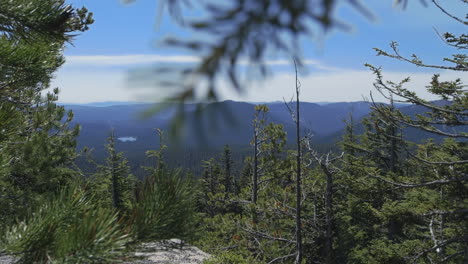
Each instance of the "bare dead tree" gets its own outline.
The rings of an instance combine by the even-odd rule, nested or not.
[[[325,155],[319,155],[316,151],[312,149],[309,138],[308,137],[303,140],[304,147],[311,155],[313,159],[325,175],[326,176],[325,199],[325,263],[330,264],[334,263],[333,255],[334,255],[333,245],[334,233],[333,231],[334,227],[334,206],[333,202],[334,186],[334,175],[338,172],[338,168],[332,164],[342,159],[344,155],[344,151],[338,156],[332,157],[331,152],[330,152]]]
[[[296,107],[295,112],[289,104],[285,102],[285,104],[289,111],[295,124],[296,128],[296,142],[297,146],[296,155],[296,161],[297,165],[296,172],[296,217],[296,229],[295,233],[296,239],[296,248],[297,252],[296,259],[296,263],[300,264],[303,258],[302,239],[301,211],[302,198],[301,183],[302,153],[300,129],[300,90],[301,84],[298,78],[298,74],[297,63],[294,58],[295,74],[295,83]]]
[[[300,92],[300,83],[298,79],[297,68],[296,61],[294,61],[295,67],[296,92],[296,121],[295,119],[296,127],[296,131],[297,153],[297,165],[296,188],[296,240],[297,252],[296,263],[299,264],[302,262],[302,247],[301,212],[301,161],[302,153],[301,148],[300,125],[300,96],[299,98]]]
[[[268,107],[265,105],[258,105],[255,107],[255,111],[253,123],[253,139],[251,143],[254,149],[252,181],[251,196],[251,200],[254,205],[258,204],[257,203],[258,197],[259,176],[260,178],[261,169],[259,165],[259,157],[262,152],[260,148],[264,141],[262,135],[264,131],[265,127],[266,118],[266,114],[268,111]],[[256,223],[256,214],[257,213],[253,212],[253,222]]]

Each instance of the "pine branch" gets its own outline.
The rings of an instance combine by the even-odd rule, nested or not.
[[[463,182],[468,180],[468,176],[466,176],[459,178],[441,179],[427,182],[419,183],[407,183],[395,182],[384,178],[380,176],[374,175],[368,172],[368,176],[375,178],[390,184],[403,188],[415,188],[428,186],[449,184],[455,182]]]
[[[282,256],[275,258],[267,263],[267,264],[271,264],[277,262],[277,261],[281,261],[285,259],[291,258],[292,257],[296,257],[297,255],[296,251],[295,253],[293,253],[288,255]]]
[[[417,160],[429,165],[455,165],[464,164],[468,163],[468,160],[450,161],[429,161],[418,156],[414,154],[410,151],[407,149],[406,149],[408,154],[413,158],[417,159]]]
[[[437,210],[429,212],[424,214],[424,216],[444,215],[452,215],[459,214],[463,215],[468,214],[468,208],[462,208],[464,209],[459,209],[451,211],[443,211]]]
[[[413,263],[416,263],[420,257],[427,255],[429,252],[434,251],[440,248],[444,247],[453,243],[464,242],[468,242],[468,236],[463,236],[465,237],[457,237],[443,241],[430,248],[423,251],[418,254],[414,257],[413,258]]]
[[[392,42],[390,45],[393,51],[393,54],[390,54],[384,51],[377,48],[373,49],[377,51],[377,56],[384,56],[413,64],[419,67],[430,68],[458,71],[468,71],[468,67],[464,66],[465,65],[449,66],[435,65],[423,63],[415,54],[412,59],[407,58],[401,55],[398,49],[398,45],[396,42]]]
[[[296,241],[280,237],[275,237],[265,233],[258,231],[245,228],[241,226],[239,226],[241,229],[250,234],[256,236],[266,239],[271,240],[283,242],[291,244],[296,244]]]
[[[432,0],[433,4],[444,13],[444,14],[458,22],[463,24],[464,25],[468,25],[468,21],[465,21],[453,15],[444,9],[436,0]]]

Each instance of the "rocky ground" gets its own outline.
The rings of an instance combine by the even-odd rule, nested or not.
[[[167,241],[146,243],[142,244],[139,248],[135,253],[135,257],[142,259],[136,261],[128,262],[126,263],[151,264],[201,264],[205,260],[210,258],[210,255],[193,246],[181,244],[183,243],[177,239],[172,239]]]
[[[141,244],[131,258],[135,260],[123,262],[126,264],[201,264],[205,260],[210,258],[211,256],[197,248],[183,243],[178,239],[172,239],[166,241],[146,243]],[[15,263],[15,259],[10,256],[0,256],[0,264],[11,264]]]
[[[0,264],[8,264],[15,263],[15,259],[13,257],[7,256],[0,256]]]

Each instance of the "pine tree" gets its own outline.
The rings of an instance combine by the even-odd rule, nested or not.
[[[40,195],[52,191],[56,191],[77,175],[71,168],[76,154],[75,150],[76,144],[75,140],[80,128],[69,129],[69,125],[74,113],[64,111],[64,107],[56,105],[58,88],[44,96],[40,93],[49,87],[52,75],[64,62],[62,54],[65,43],[70,42],[76,32],[85,31],[93,21],[92,16],[85,8],[76,9],[57,0],[24,0],[12,1],[2,0],[0,6],[0,142],[0,192],[5,195],[0,196],[0,207],[4,213],[0,217],[0,223],[7,224],[10,219],[21,216],[23,209],[33,206]]]
[[[269,109],[266,105],[259,105],[255,107],[255,111],[253,123],[253,138],[251,144],[254,148],[253,163],[252,186],[252,192],[251,201],[256,204],[258,197],[258,182],[260,170],[259,165],[259,157],[261,153],[260,149],[262,138],[263,132],[265,125],[266,120],[265,116]]]
[[[158,129],[155,129],[159,137],[159,149],[157,150],[150,150],[146,152],[147,157],[155,158],[156,160],[156,167],[154,167],[158,170],[164,170],[166,169],[165,156],[165,151],[167,147],[164,142],[165,140],[164,132],[162,129],[156,128]]]
[[[363,135],[355,136],[352,128],[348,128],[348,134],[344,136],[343,148],[347,153],[344,159],[345,163],[344,170],[346,174],[340,183],[349,187],[338,193],[346,203],[339,205],[344,210],[338,213],[338,217],[341,221],[338,228],[342,230],[341,237],[347,237],[345,233],[356,229],[361,230],[359,239],[355,234],[349,234],[348,242],[340,240],[341,247],[348,243],[346,252],[342,252],[343,259],[351,259],[360,263],[366,259],[374,259],[378,262],[397,261],[396,253],[390,251],[391,252],[382,252],[373,257],[367,256],[373,252],[371,248],[381,244],[390,244],[402,238],[406,220],[400,217],[398,213],[389,210],[392,205],[401,202],[403,194],[391,186],[387,186],[379,180],[379,177],[389,177],[393,179],[407,177],[415,172],[406,161],[405,147],[409,146],[403,139],[400,127],[386,119],[380,117],[375,110],[369,115],[371,116],[363,120],[364,131]],[[373,107],[386,107],[390,111],[394,111],[393,105],[377,105]],[[348,217],[352,217],[356,219],[350,223]],[[360,217],[366,215],[366,219]]]
[[[468,258],[468,231],[466,223],[466,202],[468,191],[466,172],[468,151],[466,142],[467,134],[463,128],[466,124],[468,101],[465,86],[460,79],[449,81],[441,81],[439,74],[434,74],[427,88],[430,93],[439,96],[442,102],[431,102],[422,98],[406,87],[410,81],[410,77],[397,82],[385,80],[381,69],[367,64],[376,76],[375,88],[390,101],[410,103],[418,106],[427,112],[415,115],[407,115],[391,106],[375,105],[374,110],[377,119],[386,122],[386,129],[381,129],[380,125],[375,126],[381,136],[386,137],[384,148],[386,152],[374,152],[380,157],[376,164],[379,170],[367,171],[368,176],[378,181],[375,185],[390,191],[380,210],[379,216],[389,223],[388,236],[389,242],[382,239],[373,241],[367,248],[367,262],[372,255],[373,262],[411,262],[415,263],[440,262],[460,263]],[[384,56],[423,67],[445,71],[465,72],[468,68],[467,56],[458,52],[467,49],[466,34],[458,36],[450,33],[439,35],[448,45],[457,49],[451,58],[443,58],[449,65],[438,65],[426,64],[416,54],[408,58],[400,53],[397,42],[390,43],[391,53],[376,48],[377,55]],[[407,131],[418,131],[435,138],[425,143],[419,143],[414,147],[398,143],[401,137],[395,135],[393,128],[402,126]],[[456,22],[468,26],[467,22],[448,13],[437,1],[433,1],[434,5]],[[392,225],[393,220],[400,225],[395,229]]]
[[[107,141],[109,143],[106,145],[107,153],[107,157],[104,165],[98,165],[98,172],[90,179],[90,183],[92,191],[95,195],[96,199],[96,203],[100,204],[104,207],[111,207],[123,214],[128,213],[130,209],[131,204],[134,199],[134,190],[136,181],[134,176],[130,174],[128,162],[124,157],[122,152],[117,152],[115,148],[115,135],[113,129]]]
[[[233,185],[234,181],[231,172],[232,163],[231,154],[231,150],[228,144],[224,148],[223,152],[222,161],[224,172],[224,177],[225,195],[225,199],[227,200],[229,195],[234,192],[233,187]]]
[[[203,172],[201,182],[201,198],[199,198],[202,210],[212,217],[218,214],[225,212],[226,195],[223,178],[223,173],[222,169],[220,165],[215,159],[212,158],[206,161],[203,161]]]
[[[243,164],[242,170],[240,174],[239,185],[239,193],[245,188],[249,189],[250,194],[251,193],[250,189],[251,189],[249,186],[252,181],[253,169],[253,165],[252,158],[253,157],[249,156],[244,159]],[[253,195],[250,195],[250,199],[251,197]]]
[[[301,84],[298,78],[298,71],[297,67],[296,60],[294,60],[295,70],[295,95],[296,99],[295,110],[288,108],[294,121],[296,130],[296,177],[295,181],[296,197],[295,217],[296,223],[296,230],[295,234],[296,244],[296,264],[302,263],[303,256],[302,239],[302,222],[301,224],[302,199],[302,142],[300,126],[301,122],[300,117],[300,88]]]

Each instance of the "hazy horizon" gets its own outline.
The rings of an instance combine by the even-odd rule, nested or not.
[[[148,104],[161,103],[166,103],[163,101],[95,101],[93,102],[78,103],[74,102],[59,102],[59,104],[64,105],[91,105],[95,106],[100,105],[107,106],[111,106],[111,104],[122,105]],[[366,100],[348,101],[310,101],[300,100],[300,102],[305,103],[323,104],[344,103],[348,103],[371,102]],[[254,104],[268,104],[279,103],[283,105],[284,101],[264,101],[260,102],[256,101],[250,101],[232,100],[229,99],[225,100],[221,100],[217,102],[225,102],[229,101],[234,102]],[[186,104],[192,104],[201,103],[203,102],[183,102]],[[374,101],[377,103],[386,103],[383,101]],[[209,103],[214,103],[212,102],[206,102]],[[402,104],[404,103],[399,103]]]

